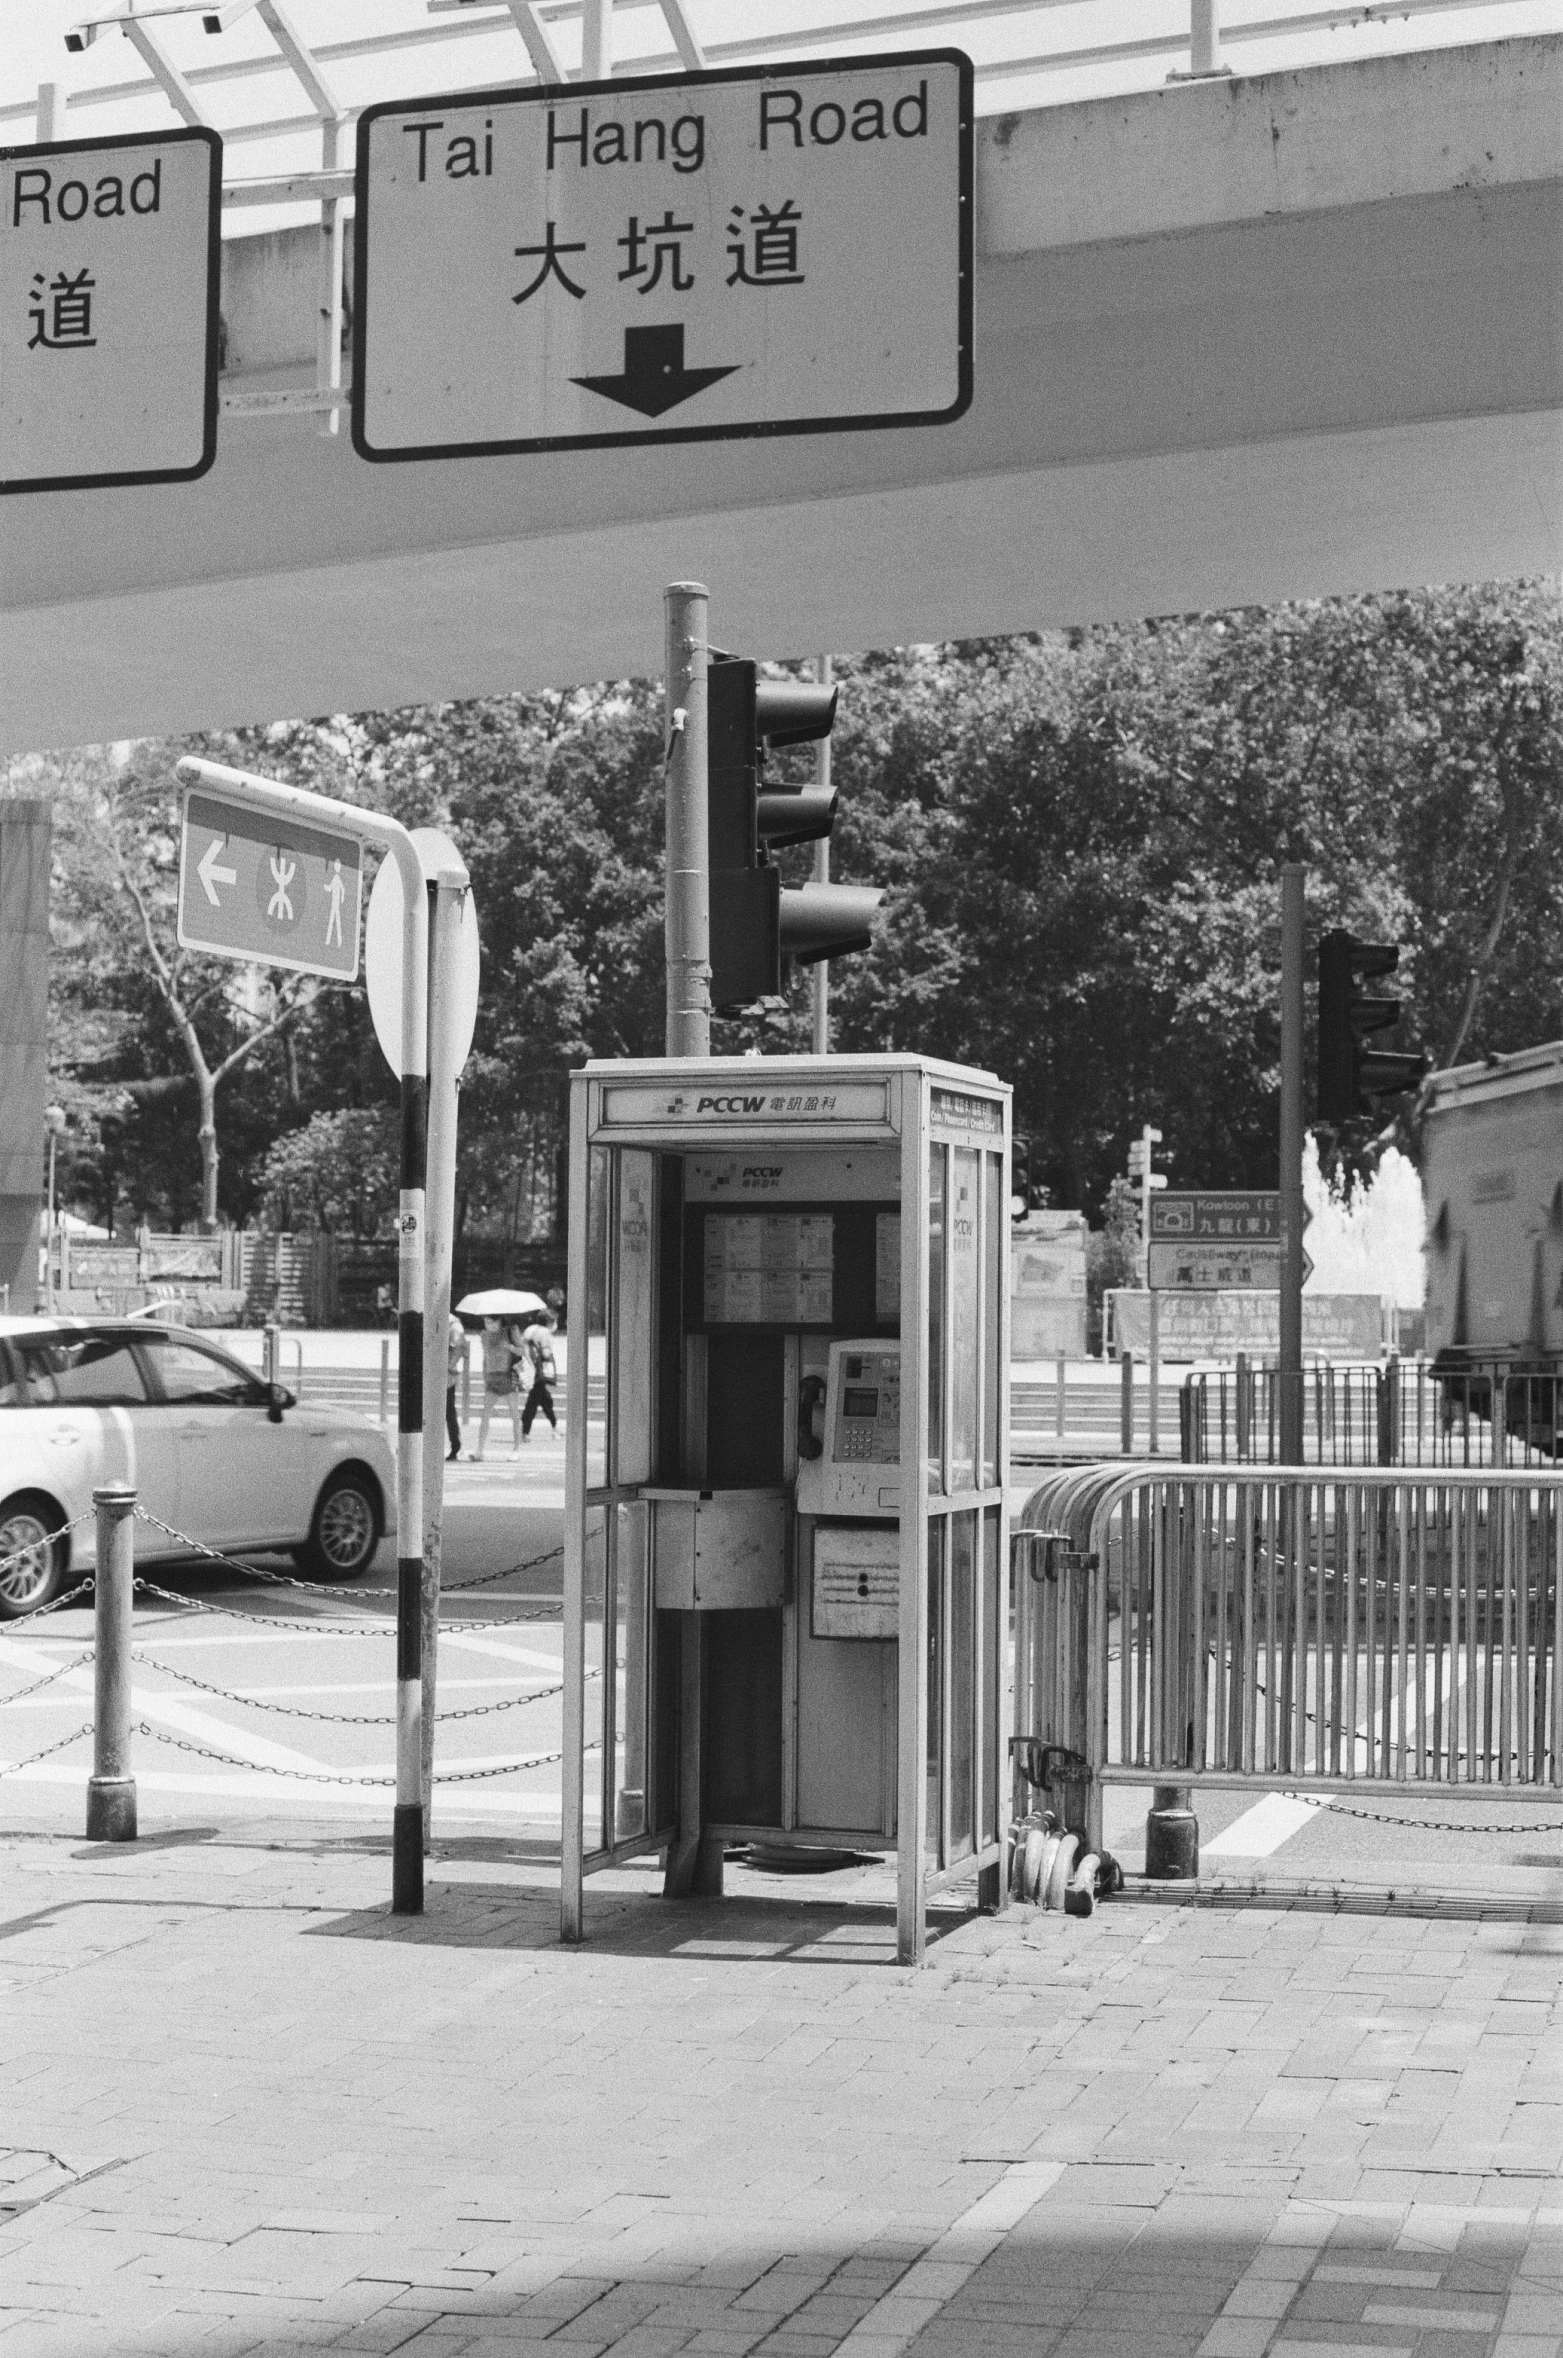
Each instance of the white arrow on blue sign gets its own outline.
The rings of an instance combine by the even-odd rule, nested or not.
[[[189,791],[184,798],[176,938],[183,947],[278,968],[352,982],[358,973],[362,880],[362,847],[355,838],[305,825],[288,817],[202,791]]]

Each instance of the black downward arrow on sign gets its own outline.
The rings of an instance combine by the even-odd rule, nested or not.
[[[624,330],[624,367],[621,375],[577,377],[572,382],[649,417],[657,417],[735,371],[736,366],[685,369],[684,362],[684,326],[680,325],[631,327]]]

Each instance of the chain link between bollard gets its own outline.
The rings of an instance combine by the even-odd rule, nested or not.
[[[327,1635],[395,1636],[395,1622],[388,1619],[376,1625],[367,1621],[337,1617],[277,1616],[259,1614],[170,1591],[138,1574],[134,1587],[140,1592],[187,1611],[230,1618],[258,1626]],[[558,1621],[560,1614],[552,1609],[514,1614],[500,1619],[460,1621],[439,1626],[451,1634],[470,1631],[502,1631],[533,1623]]]
[[[88,1722],[66,1736],[55,1741],[23,1759],[0,1766],[0,1777],[14,1775],[79,1740],[92,1737],[94,1731],[93,1724]]]
[[[1481,1835],[1510,1835],[1543,1833],[1550,1830],[1544,1818],[1505,1824],[1494,1824],[1477,1821],[1459,1821],[1402,1816],[1365,1808],[1347,1803],[1330,1794],[1318,1797],[1334,1814],[1399,1828]],[[1289,1798],[1310,1799],[1311,1795],[1292,1793]],[[1563,1811],[1563,1791],[1557,1795],[1559,1807]]]
[[[380,1727],[397,1725],[396,1714],[350,1714],[325,1712],[248,1695],[205,1680],[138,1650],[137,1659],[143,1668],[163,1673],[179,1682],[243,1707],[325,1724]],[[506,1697],[489,1704],[435,1713],[435,1723],[441,1725],[486,1716],[548,1700],[564,1692],[563,1680],[530,1693]],[[585,1671],[584,1678],[588,1683],[603,1676],[601,1669]],[[15,1698],[2,1698],[0,1708]]]
[[[308,1594],[358,1601],[365,1599],[396,1599],[397,1588],[334,1585],[283,1573],[242,1561],[191,1537],[137,1505],[133,1510],[136,1519],[162,1532],[204,1560],[217,1563],[258,1584],[288,1588]],[[554,1547],[533,1557],[466,1582],[442,1584],[441,1597],[484,1586],[534,1570],[562,1555],[562,1547]]]
[[[58,1663],[43,1677],[14,1693],[0,1697],[0,1711],[30,1697],[69,1671],[80,1667],[94,1658],[95,1648],[89,1647]]]
[[[0,1558],[0,1576],[4,1575],[11,1566],[24,1563],[36,1555],[41,1548],[52,1548],[61,1539],[95,1520],[94,1513],[78,1516],[44,1537]],[[24,1611],[44,1611],[50,1607],[25,1608]]]
[[[361,1788],[384,1788],[396,1786],[396,1774],[371,1774],[306,1771],[248,1761],[167,1733],[144,1721],[137,1723],[137,1733],[175,1749],[241,1771],[300,1781]],[[435,1784],[477,1781],[522,1773],[539,1767],[558,1764],[565,1758],[562,1752],[552,1752],[477,1770],[435,1772]],[[583,1746],[583,1753],[601,1750],[600,1742],[593,1741]]]

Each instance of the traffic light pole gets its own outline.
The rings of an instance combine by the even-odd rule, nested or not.
[[[696,583],[675,583],[666,589],[665,727],[666,731],[665,848],[666,1052],[669,1056],[709,1057],[711,1049],[710,883],[707,796],[707,723],[708,591]]]
[[[814,1054],[823,1055],[829,1053],[829,962],[822,960],[812,970],[812,1046]],[[832,783],[832,760],[831,741],[828,735],[816,743],[815,784],[828,793]],[[830,839],[827,835],[816,842],[814,849],[813,881],[827,885],[830,879]],[[820,684],[829,684],[832,677],[832,658],[822,654],[817,660],[816,675]]]
[[[1281,1464],[1294,1467],[1302,1462],[1303,1430],[1302,1314],[1304,1207],[1302,1185],[1303,1117],[1303,1053],[1304,867],[1296,862],[1282,866],[1281,1082],[1279,1177],[1281,1202],[1282,1262],[1279,1308],[1278,1435]]]

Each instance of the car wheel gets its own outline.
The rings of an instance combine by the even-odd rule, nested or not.
[[[334,1581],[356,1576],[370,1564],[379,1542],[381,1527],[379,1498],[370,1478],[352,1470],[333,1475],[325,1484],[315,1506],[308,1541],[295,1557],[301,1571],[315,1580]]]
[[[53,1501],[43,1495],[22,1493],[0,1503],[0,1620],[15,1620],[49,1602],[61,1586],[68,1558],[65,1538],[51,1538],[69,1519]]]

